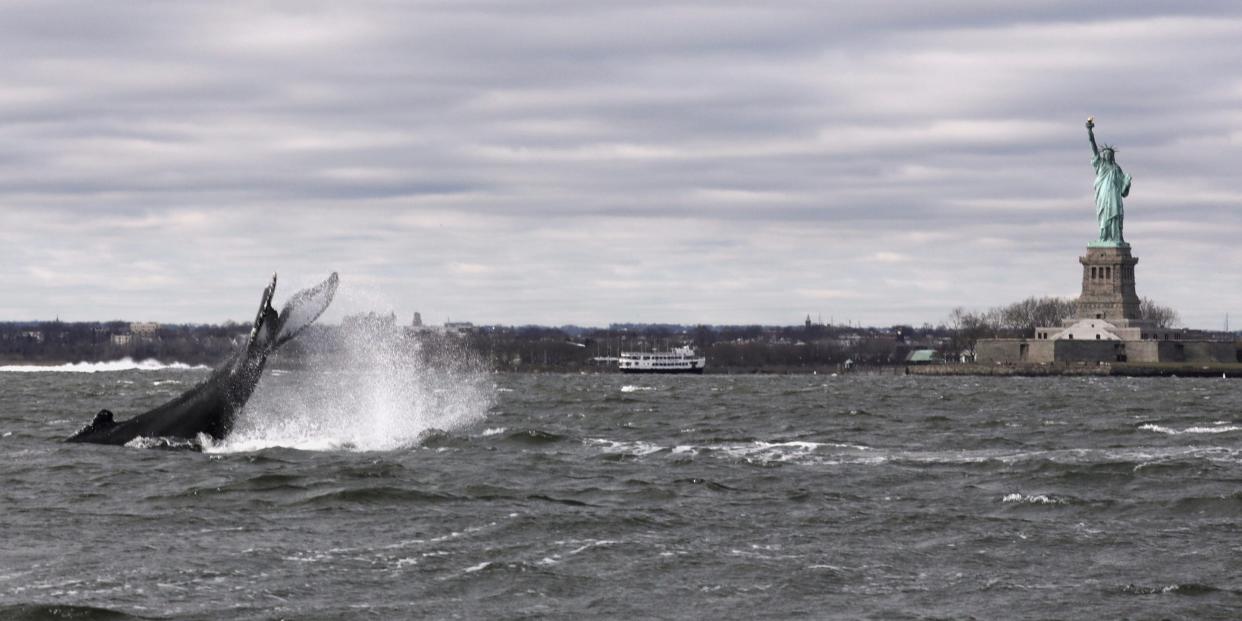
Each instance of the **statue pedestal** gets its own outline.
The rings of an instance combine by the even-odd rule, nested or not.
[[[1083,267],[1082,292],[1078,302],[1077,320],[1090,319],[1102,319],[1119,326],[1124,326],[1139,319],[1139,299],[1135,291],[1135,266],[1139,260],[1132,256],[1129,244],[1101,246],[1089,245],[1085,256],[1078,258]]]

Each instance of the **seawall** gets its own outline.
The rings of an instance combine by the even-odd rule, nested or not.
[[[951,364],[908,366],[907,373],[911,375],[944,376],[1004,376],[1027,377],[1060,376],[1112,376],[1135,377],[1217,377],[1242,378],[1242,363],[1103,363],[1099,364],[1016,364],[994,365],[970,364]]]

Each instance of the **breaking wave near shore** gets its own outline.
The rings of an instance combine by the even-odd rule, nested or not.
[[[154,359],[146,359],[136,362],[132,358],[126,357],[121,359],[112,361],[67,363],[58,365],[0,365],[0,372],[31,373],[91,373],[133,371],[204,370],[210,368],[203,365],[191,365],[179,362],[164,363]]]

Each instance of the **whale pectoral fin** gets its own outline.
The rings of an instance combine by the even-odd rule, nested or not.
[[[102,429],[115,426],[114,415],[110,410],[102,409],[95,416],[89,426],[92,429]]]
[[[67,439],[70,441],[74,441],[90,435],[106,431],[118,425],[114,420],[114,415],[110,410],[102,409],[94,416],[93,420]]]
[[[280,328],[275,343],[275,348],[290,340],[316,320],[327,308],[333,299],[338,283],[338,274],[334,272],[325,281],[311,288],[303,290],[292,296],[281,310],[277,324]]]

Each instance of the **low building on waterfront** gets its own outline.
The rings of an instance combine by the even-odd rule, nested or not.
[[[936,350],[930,349],[917,349],[909,352],[906,357],[904,362],[907,364],[933,364],[943,362],[943,359],[937,354]]]

